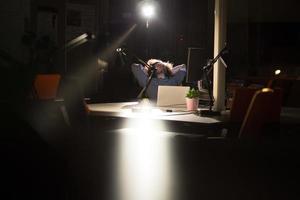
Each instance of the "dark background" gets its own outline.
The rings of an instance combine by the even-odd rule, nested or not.
[[[113,49],[115,42],[131,27],[136,24],[136,28],[127,38],[117,45],[126,46],[139,57],[145,60],[152,58],[158,58],[178,64],[187,63],[188,48],[193,47],[201,48],[201,52],[193,54],[196,60],[191,67],[196,71],[213,55],[213,46],[214,2],[209,0],[165,0],[157,1],[158,7],[156,18],[151,21],[147,30],[145,21],[138,13],[137,5],[141,1],[133,0],[71,0],[67,1],[33,0],[14,0],[7,2],[1,1],[1,35],[0,39],[2,74],[13,73],[4,66],[18,65],[15,60],[27,64],[23,71],[35,73],[59,73],[64,76],[71,74],[78,77],[85,85],[85,94],[90,97],[94,96],[104,101],[114,101],[131,99],[137,95],[139,89],[130,71],[129,65],[136,60],[127,57],[124,64]],[[300,17],[297,11],[297,0],[275,1],[267,0],[259,1],[241,0],[228,0],[227,18],[227,44],[229,48],[229,54],[224,57],[229,67],[226,73],[227,81],[253,76],[271,76],[275,68],[280,68],[285,75],[299,76],[300,70],[299,64],[300,22]],[[85,32],[90,32],[96,35],[96,39],[83,44],[73,49],[66,54],[60,50],[67,42]],[[39,13],[53,14],[52,22],[39,24]],[[42,34],[39,32],[44,26],[50,28],[56,27],[53,32],[57,35],[53,37],[47,31]],[[15,77],[3,75],[2,83],[10,83],[15,81]],[[108,65],[100,66],[97,62],[98,58],[106,61]],[[12,57],[8,63],[7,56]],[[22,71],[17,73],[23,77]],[[102,52],[106,52],[105,57]],[[33,59],[35,63],[31,63]]]

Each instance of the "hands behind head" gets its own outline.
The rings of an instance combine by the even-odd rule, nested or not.
[[[149,59],[147,62],[148,65],[153,65],[155,63],[159,63],[157,62],[162,63],[164,63],[160,60],[156,59]]]

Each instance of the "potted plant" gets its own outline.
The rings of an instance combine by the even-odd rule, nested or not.
[[[197,90],[193,88],[191,89],[190,89],[186,95],[186,100],[187,110],[190,111],[194,111],[198,109],[199,102],[199,98],[200,94],[199,90]]]

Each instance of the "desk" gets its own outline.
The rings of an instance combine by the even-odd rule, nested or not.
[[[135,130],[131,128],[117,126],[119,120],[123,121],[128,118],[134,121],[142,117],[141,113],[134,113],[138,115],[129,117],[119,112],[125,107],[125,112],[129,111],[127,106],[135,103],[110,103],[108,104],[90,104],[91,116],[100,125],[110,121],[112,129],[98,129],[93,127],[91,131],[84,130],[78,134],[70,134],[72,139],[65,142],[63,154],[68,163],[68,171],[71,180],[67,182],[71,185],[66,188],[66,196],[70,199],[87,199],[94,200],[98,199],[119,200],[166,200],[199,199],[209,200],[220,199],[275,199],[279,196],[284,197],[289,196],[297,198],[299,174],[299,164],[296,159],[300,152],[298,142],[294,138],[283,143],[275,144],[265,143],[253,144],[244,144],[240,141],[220,140],[207,140],[200,137],[192,137],[176,134],[182,130],[174,128],[175,133],[169,130],[157,130],[150,133],[150,129],[157,127],[150,123],[135,123],[141,125]],[[196,115],[189,113],[192,118],[185,118],[185,115],[171,116],[164,116],[171,113],[162,113],[162,115],[149,117],[156,123],[161,122],[172,122],[176,125],[185,124],[200,125],[192,132],[207,133],[198,130],[205,127],[212,128],[223,122],[215,119],[208,121]],[[98,120],[103,114],[106,121]]]
[[[74,180],[76,187],[74,196],[78,199],[152,200],[156,199],[161,200],[208,199],[242,199],[246,197],[250,199],[274,199],[279,196],[296,195],[298,176],[299,165],[296,158],[299,153],[299,147],[295,139],[282,144],[273,143],[244,144],[240,141],[220,140],[206,140],[201,137],[186,137],[170,131],[149,131],[157,127],[150,123],[138,123],[136,129],[130,128],[119,128],[114,126],[114,120],[112,120],[113,130],[96,129],[91,133],[81,134],[75,146],[71,151],[70,167],[72,171],[79,180]],[[92,110],[91,116],[96,117],[104,115],[108,118],[128,119],[118,112],[125,103],[115,103],[113,104],[94,104],[88,106]],[[217,124],[220,122],[201,122],[193,124]],[[161,119],[167,116],[158,116],[153,119]],[[137,117],[132,116],[128,118],[134,121]],[[170,119],[158,121],[174,121]]]
[[[185,122],[199,123],[208,124],[221,123],[228,120],[228,112],[220,116],[210,117],[204,117],[200,116],[197,112],[182,111],[178,111],[166,112],[164,108],[155,107],[151,108],[147,108],[143,111],[137,112],[132,111],[135,105],[139,104],[136,102],[123,102],[119,103],[109,103],[87,104],[90,111],[90,115],[95,116],[108,116],[113,117],[132,118],[143,117],[147,116],[148,118],[162,120],[178,121]]]
[[[168,127],[167,131],[181,131],[191,133],[196,133],[213,134],[210,136],[219,135],[220,131],[229,120],[230,111],[223,112],[221,116],[207,117],[203,117],[198,114],[194,112],[166,112],[165,109],[159,108],[154,108],[150,110],[146,110],[147,112],[133,112],[132,108],[138,104],[137,102],[121,102],[119,103],[104,103],[88,104],[91,116],[105,117],[109,117],[114,119],[118,118],[124,120],[129,119],[144,118],[163,121]],[[290,126],[299,127],[300,121],[300,109],[298,108],[283,107],[281,111],[281,125],[284,129]]]
[[[136,102],[123,102],[119,103],[109,103],[87,104],[90,111],[90,116],[95,117],[110,118],[115,120],[117,119],[123,121],[123,122],[113,122],[112,126],[116,127],[116,124],[124,124],[124,119],[126,122],[131,121],[135,119],[145,119],[149,120],[156,121],[155,123],[162,122],[164,123],[163,130],[190,133],[199,133],[207,135],[208,134],[211,136],[217,134],[218,136],[220,132],[218,131],[228,120],[229,114],[228,112],[220,116],[210,117],[202,117],[196,112],[183,111],[179,112],[175,111],[170,112],[166,112],[164,108],[147,108],[141,112],[137,112],[131,111],[133,107],[139,104]]]

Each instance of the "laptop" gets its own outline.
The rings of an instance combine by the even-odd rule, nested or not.
[[[180,110],[186,111],[186,95],[190,88],[189,86],[160,86],[162,85],[158,86],[157,102],[157,106],[160,107],[162,107],[167,109]]]

